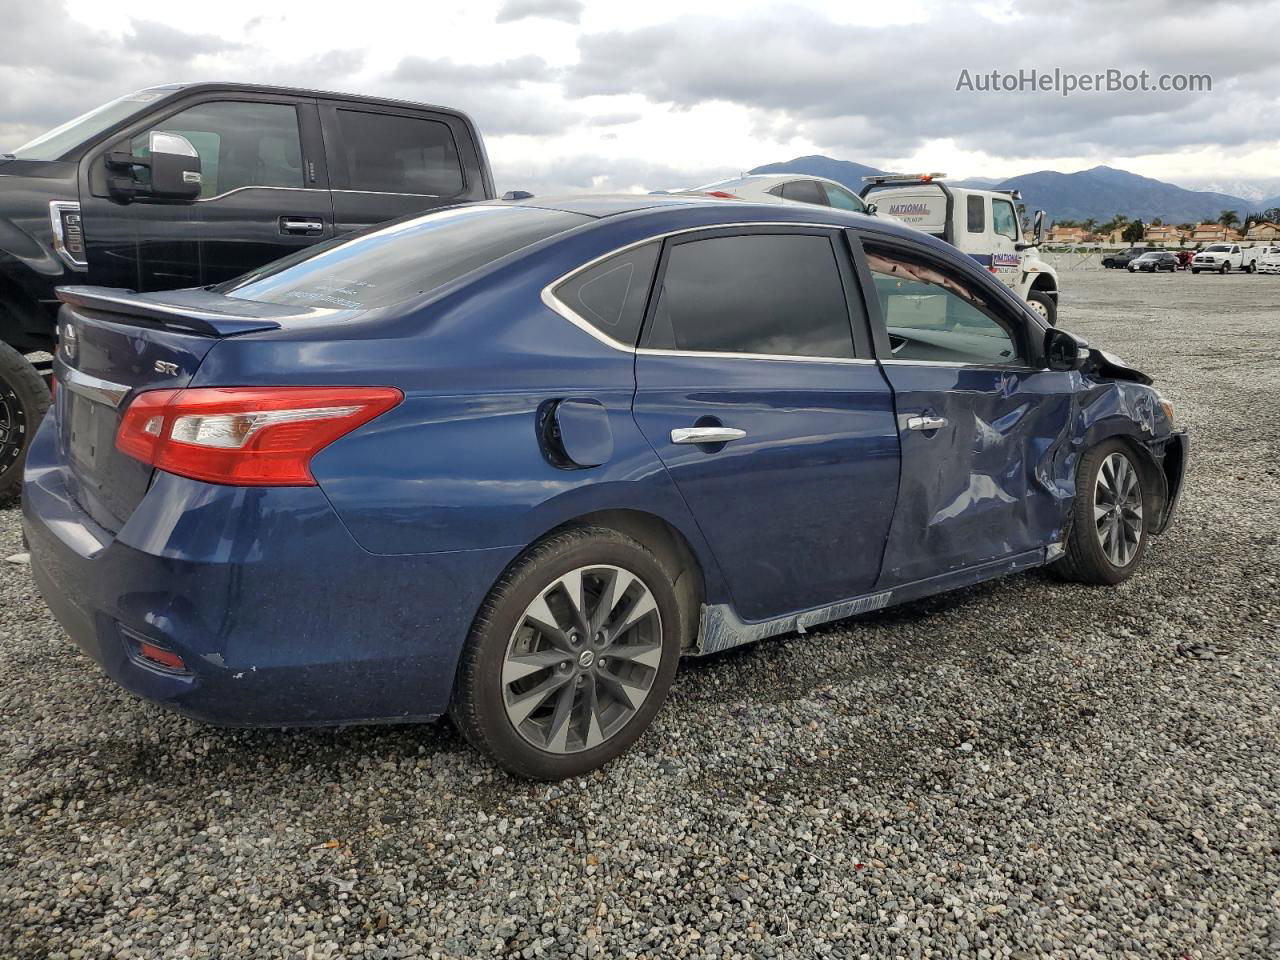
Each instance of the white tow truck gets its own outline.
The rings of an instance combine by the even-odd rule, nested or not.
[[[873,199],[877,210],[954,245],[986,267],[1014,291],[1053,326],[1057,321],[1059,284],[1056,269],[1041,259],[1037,249],[1042,239],[1044,211],[1036,211],[1033,241],[1024,242],[1016,205],[1021,198],[1017,191],[994,191],[950,186],[944,182],[945,173],[917,174],[887,174],[865,177],[861,196],[865,202]]]

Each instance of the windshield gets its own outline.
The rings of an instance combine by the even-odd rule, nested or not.
[[[343,236],[312,247],[213,289],[241,300],[312,307],[363,310],[395,304],[430,291],[520,249],[590,221],[589,217],[569,212],[522,206],[468,205],[416,216],[351,236]]]
[[[53,161],[61,158],[70,151],[164,96],[174,88],[168,87],[135,92],[104,104],[39,136],[13,151],[14,156],[20,159]]]
[[[1146,260],[1158,259],[1162,255],[1158,253],[1145,253],[1137,259]]]
[[[1206,252],[1229,252],[1230,249],[1228,245],[1222,244],[1215,244],[1206,248]]]

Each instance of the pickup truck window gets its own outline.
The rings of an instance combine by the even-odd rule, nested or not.
[[[216,101],[199,104],[165,119],[151,129],[179,134],[189,140],[200,156],[203,180],[200,199],[217,196],[243,187],[304,187],[298,116],[293,105],[252,102]],[[129,147],[134,156],[147,156],[149,130],[133,138]]]
[[[1225,244],[1214,244],[1205,248],[1205,252],[1231,252],[1231,248]]]
[[[448,124],[425,119],[344,109],[337,112],[347,163],[350,190],[418,194],[452,198],[464,190],[464,181],[456,143]]]
[[[562,211],[526,207],[475,204],[450,208],[409,218],[323,242],[214,289],[230,297],[268,303],[349,310],[365,310],[399,303],[430,291],[531,244],[590,221],[589,217]]]

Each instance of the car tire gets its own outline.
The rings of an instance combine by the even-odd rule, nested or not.
[[[1046,291],[1035,290],[1028,294],[1028,304],[1045,318],[1050,326],[1056,326],[1057,320],[1057,303]]]
[[[1219,268],[1220,274],[1225,275],[1230,271],[1230,264],[1231,263],[1224,261]]]
[[[1144,557],[1148,536],[1147,507],[1142,472],[1133,449],[1121,440],[1113,439],[1095,446],[1082,456],[1077,471],[1077,480],[1064,556],[1054,564],[1054,570],[1064,579],[1098,585],[1115,585],[1131,577]]]
[[[27,448],[30,440],[50,405],[50,394],[41,376],[22,354],[7,344],[0,341],[0,504],[6,503],[16,497],[20,491]]]
[[[494,585],[473,624],[457,672],[449,714],[468,741],[514,775],[540,780],[557,780],[590,772],[622,754],[641,736],[659,710],[673,681],[681,651],[681,612],[670,577],[655,555],[635,539],[605,527],[582,527],[552,535],[525,552]]]
[[[1201,272],[1199,268],[1192,268],[1191,271],[1193,275],[1197,275]]]

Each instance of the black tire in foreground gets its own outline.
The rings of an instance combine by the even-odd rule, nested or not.
[[[30,440],[50,405],[50,394],[42,378],[22,354],[6,343],[0,342],[0,504],[6,504],[19,493],[27,448]]]
[[[1065,556],[1054,565],[1055,571],[1065,579],[1093,584],[1112,585],[1128,579],[1136,570],[1145,552],[1147,541],[1147,523],[1142,474],[1132,449],[1122,441],[1110,440],[1097,445],[1082,456],[1077,473],[1077,486]]]
[[[1028,300],[1029,304],[1046,318],[1050,326],[1057,326],[1057,304],[1055,299],[1044,291],[1035,290],[1029,293]]]
[[[674,677],[680,654],[682,620],[675,591],[660,561],[640,542],[606,527],[585,527],[554,534],[528,550],[495,584],[475,620],[458,667],[449,714],[470,743],[512,773],[533,779],[554,780],[586,773],[619,756],[638,739],[661,707]]]

